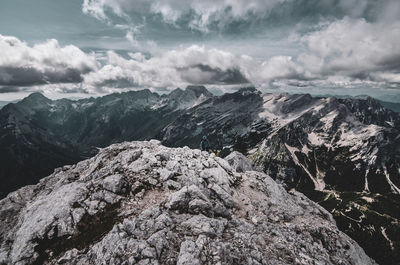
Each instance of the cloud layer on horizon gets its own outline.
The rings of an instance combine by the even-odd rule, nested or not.
[[[76,47],[71,45],[61,47],[57,41],[53,39],[47,41],[30,47],[27,43],[21,41],[17,38],[13,37],[0,35],[0,86],[27,86],[39,84],[58,83],[75,83],[83,81],[82,75],[97,69],[98,63],[93,55],[87,54]]]

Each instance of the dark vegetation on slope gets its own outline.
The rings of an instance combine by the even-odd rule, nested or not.
[[[352,192],[319,192],[316,191],[305,194],[310,198],[318,203],[330,212],[331,212],[340,230],[343,231],[358,242],[362,248],[381,264],[398,264],[400,257],[400,207],[399,203],[400,199],[400,195],[388,193],[384,194]]]

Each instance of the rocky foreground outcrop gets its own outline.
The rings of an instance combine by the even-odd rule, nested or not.
[[[248,170],[248,165],[239,154],[230,156],[228,162],[211,154],[187,148],[166,148],[156,141],[117,144],[101,150],[97,156],[74,165],[61,168],[35,186],[27,186],[11,194],[0,202],[0,264],[375,264],[353,240],[338,230],[330,214],[299,192],[288,193],[268,176],[262,173]]]

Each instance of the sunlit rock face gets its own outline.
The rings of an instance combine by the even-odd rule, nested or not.
[[[186,148],[166,148],[157,141],[145,142],[128,142],[113,145],[102,150],[94,157],[74,165],[57,169],[52,175],[41,180],[39,184],[25,187],[10,194],[0,202],[1,223],[0,232],[0,263],[9,264],[236,264],[361,264],[375,264],[353,240],[338,230],[330,214],[299,192],[288,193],[265,173],[250,171],[242,157],[229,159],[233,166],[227,161],[212,154]]]

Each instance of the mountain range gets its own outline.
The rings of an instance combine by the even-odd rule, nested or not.
[[[3,196],[20,187],[35,183],[58,167],[68,164],[72,164],[96,154],[100,148],[123,141],[158,139],[165,145],[171,147],[186,146],[197,149],[203,135],[207,135],[213,149],[222,157],[234,151],[239,151],[250,159],[255,169],[265,172],[288,190],[296,190],[302,192],[332,213],[340,229],[352,237],[365,249],[368,254],[381,264],[398,264],[400,260],[400,227],[399,223],[400,175],[400,115],[384,107],[376,100],[368,97],[354,98],[312,97],[306,94],[263,94],[251,87],[220,96],[214,96],[202,86],[191,86],[185,90],[177,89],[167,95],[159,95],[146,90],[73,101],[64,99],[53,101],[36,92],[20,102],[8,105],[0,110],[0,161],[3,166],[0,172]]]
[[[0,147],[2,151],[0,155],[0,161],[3,166],[0,170],[0,177],[3,183],[1,190],[2,196],[22,186],[35,183],[41,178],[49,174],[57,167],[74,163],[97,153],[97,148],[107,146],[113,143],[129,140],[141,140],[154,138],[158,132],[171,122],[186,109],[198,104],[206,97],[211,97],[211,93],[202,87],[188,87],[185,91],[177,89],[168,95],[161,96],[148,90],[118,94],[113,94],[105,97],[84,99],[75,101],[64,99],[52,101],[39,93],[34,93],[17,103],[9,104],[0,110]]]

